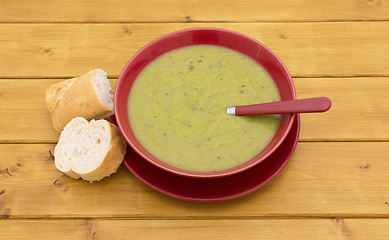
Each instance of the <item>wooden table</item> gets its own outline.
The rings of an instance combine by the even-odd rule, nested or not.
[[[0,0],[0,232],[0,239],[260,239],[389,239],[389,2],[385,0],[303,1],[260,1],[248,0],[226,1],[128,1],[120,0],[54,1]],[[271,48],[284,62],[293,76],[298,98],[329,96],[333,102],[333,108],[325,114],[303,114],[300,139],[294,156],[282,173],[264,187],[246,196],[225,202],[211,203],[197,203],[178,200],[155,191],[136,178],[122,165],[114,176],[92,184],[85,181],[71,179],[56,170],[49,149],[55,146],[59,136],[52,128],[45,104],[45,90],[51,84],[99,68],[105,70],[114,85],[123,66],[136,51],[154,38],[178,29],[207,26],[230,29],[253,37]]]

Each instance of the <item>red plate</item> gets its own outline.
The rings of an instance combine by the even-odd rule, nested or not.
[[[287,164],[295,150],[298,140],[300,129],[300,118],[297,114],[294,123],[288,135],[280,146],[266,159],[262,162],[247,170],[240,173],[224,177],[209,179],[202,179],[186,177],[181,176],[164,171],[143,159],[128,146],[127,153],[124,159],[124,163],[127,167],[136,177],[149,186],[158,191],[165,194],[182,200],[202,202],[211,202],[228,200],[243,196],[252,192],[258,189],[266,184],[276,176]]]

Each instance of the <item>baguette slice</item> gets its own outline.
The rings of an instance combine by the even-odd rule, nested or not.
[[[113,115],[113,96],[111,92],[112,90],[106,73],[100,69],[95,69],[77,78],[70,79],[53,85],[48,88],[46,92],[46,96],[47,106],[51,115],[51,119],[54,129],[60,133],[69,121],[76,117],[83,117],[88,120],[95,119],[100,119],[109,117]]]
[[[105,120],[92,120],[89,122],[85,119],[81,117],[77,117],[70,121],[61,133],[58,143],[54,150],[55,165],[58,170],[71,177],[76,179],[80,178],[90,181],[98,181],[105,177],[110,175],[116,171],[122,162],[126,151],[127,144],[117,127]]]

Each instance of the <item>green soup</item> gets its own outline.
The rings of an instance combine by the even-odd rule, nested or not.
[[[162,161],[170,165],[181,169],[198,172],[211,172],[229,169],[246,162],[262,151],[272,139],[279,125],[280,119],[279,115],[237,117],[226,114],[226,108],[230,106],[253,104],[281,100],[274,82],[265,69],[250,58],[242,54],[230,49],[208,45],[198,45],[180,48],[164,54],[153,61],[141,72],[135,81],[129,96],[128,109],[130,124],[135,135],[145,149]]]

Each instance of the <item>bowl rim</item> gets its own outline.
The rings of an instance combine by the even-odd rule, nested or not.
[[[199,178],[210,178],[225,177],[242,172],[260,163],[270,156],[282,143],[290,132],[296,117],[296,114],[289,114],[289,119],[285,129],[275,144],[259,158],[254,160],[255,157],[249,161],[250,163],[244,163],[233,168],[215,172],[195,172],[176,168],[167,164],[160,160],[152,154],[148,153],[158,159],[158,162],[151,159],[140,149],[133,142],[129,136],[133,134],[133,138],[137,140],[135,134],[128,133],[123,130],[124,118],[129,118],[126,116],[122,116],[118,105],[119,99],[119,95],[118,93],[126,79],[125,75],[129,70],[131,63],[146,49],[152,46],[159,41],[166,39],[178,34],[196,31],[217,31],[239,36],[240,37],[245,38],[254,42],[271,54],[280,64],[287,76],[287,84],[291,92],[292,99],[296,99],[296,90],[290,73],[285,65],[275,53],[266,46],[257,40],[251,37],[241,33],[226,29],[209,27],[197,27],[195,28],[188,28],[175,31],[160,36],[149,42],[142,47],[127,61],[120,74],[115,88],[114,97],[114,108],[115,116],[119,129],[126,141],[136,153],[140,155],[143,159],[156,166],[168,172],[186,177]],[[169,50],[169,51],[180,48],[180,47]],[[131,126],[128,119],[127,120],[129,125]],[[164,54],[164,53],[157,56],[158,57]],[[215,46],[221,46],[216,44],[215,44]],[[131,91],[131,86],[129,91]]]

